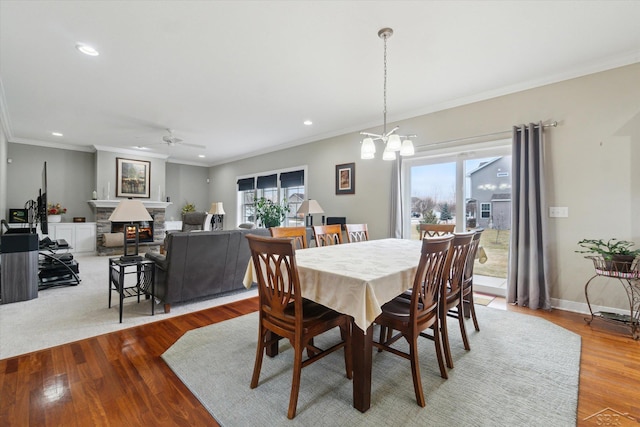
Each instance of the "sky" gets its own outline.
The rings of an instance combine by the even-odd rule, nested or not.
[[[431,197],[437,202],[455,202],[455,162],[447,162],[427,165],[415,166],[411,167],[411,197]],[[465,167],[467,172],[471,171],[477,168],[481,162],[487,162],[495,157],[490,158],[474,159],[465,161]]]

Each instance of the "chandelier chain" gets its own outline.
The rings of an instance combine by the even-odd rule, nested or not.
[[[386,135],[387,131],[387,91],[387,40],[388,36],[386,34],[383,38],[384,42],[384,86],[383,93],[384,103],[383,116],[384,120],[383,127],[383,135]]]

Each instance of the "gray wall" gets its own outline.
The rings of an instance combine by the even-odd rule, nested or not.
[[[172,204],[167,208],[165,218],[168,220],[181,220],[181,209],[187,202],[191,203],[195,203],[197,211],[208,211],[213,200],[209,196],[209,183],[207,183],[210,168],[204,167],[171,163],[166,163],[166,195],[170,197]]]
[[[325,212],[325,216],[345,216],[350,223],[368,222],[371,239],[389,237],[389,197],[391,177],[391,163],[379,159],[364,161],[360,159],[360,148],[358,136],[351,134],[287,149],[286,151],[271,153],[211,168],[210,174],[212,185],[210,196],[214,199],[223,201],[226,214],[225,221],[225,229],[237,226],[237,216],[238,208],[236,198],[237,187],[236,182],[238,176],[266,171],[308,165],[306,180],[308,198],[317,200]],[[335,165],[340,164],[355,162],[356,179],[354,195],[335,195]],[[314,224],[319,225],[321,219],[320,215],[314,215]]]
[[[0,218],[4,218],[8,216],[7,197],[6,193],[7,187],[7,156],[8,144],[7,139],[4,133],[2,126],[0,126]]]
[[[7,164],[7,205],[2,214],[2,218],[8,218],[8,208],[23,208],[27,200],[36,200],[42,181],[42,170],[45,160],[47,164],[47,197],[50,202],[60,202],[67,209],[67,213],[63,217],[63,222],[72,222],[73,217],[85,217],[87,222],[94,221],[94,214],[91,207],[87,202],[92,197],[92,192],[95,187],[95,153],[67,150],[22,144],[8,143],[7,157],[11,159],[13,163]]]
[[[106,199],[107,188],[110,188],[110,199],[114,200],[116,192],[116,158],[122,158],[136,160],[151,161],[150,172],[150,200],[156,201],[165,200],[164,194],[166,193],[165,182],[165,156],[158,157],[141,155],[134,152],[115,152],[98,149],[96,153],[95,174],[94,182],[96,183],[94,188],[97,192],[98,198],[102,200]],[[161,193],[159,198],[159,192]]]

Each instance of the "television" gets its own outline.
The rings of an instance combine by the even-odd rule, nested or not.
[[[37,208],[36,217],[40,224],[41,234],[48,234],[47,210],[47,164],[45,160],[42,172],[42,181],[37,202]]]
[[[29,221],[28,213],[28,209],[15,209],[11,208],[10,210],[9,208],[9,223],[23,224],[27,224]]]

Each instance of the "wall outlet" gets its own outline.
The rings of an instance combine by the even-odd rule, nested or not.
[[[549,217],[554,218],[564,218],[568,217],[568,207],[549,207]]]

